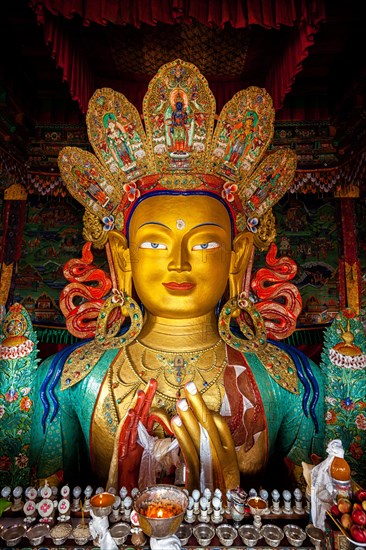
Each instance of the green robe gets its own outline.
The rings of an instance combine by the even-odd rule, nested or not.
[[[64,480],[68,482],[102,483],[107,481],[98,478],[98,472],[91,472],[91,426],[96,399],[102,383],[118,350],[108,350],[100,359],[85,377],[73,386],[61,391],[60,379],[55,388],[59,409],[51,423],[52,405],[46,423],[45,433],[43,433],[42,420],[44,409],[40,396],[40,389],[52,361],[52,357],[48,358],[40,365],[35,382],[35,397],[31,444],[31,461],[36,470],[37,479],[47,477],[60,470],[65,471]],[[255,354],[247,353],[245,357],[256,381],[263,405],[268,431],[268,461],[276,457],[286,457],[299,466],[302,461],[311,462],[311,454],[324,455],[324,398],[322,377],[319,367],[310,361],[312,371],[319,385],[319,398],[315,409],[320,429],[317,434],[311,415],[305,416],[302,403],[304,391],[303,385],[299,382],[299,394],[291,393],[279,385],[268,373]],[[116,433],[117,426],[107,408],[105,413],[111,437]]]

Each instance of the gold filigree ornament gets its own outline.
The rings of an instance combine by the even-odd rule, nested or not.
[[[298,394],[298,381],[297,372],[292,360],[285,352],[275,346],[268,343],[266,336],[266,329],[264,321],[261,315],[249,298],[243,291],[239,296],[229,299],[224,306],[221,311],[218,322],[219,333],[222,339],[232,348],[240,351],[244,353],[255,353],[271,377],[282,387],[292,393]],[[241,334],[234,334],[231,322],[233,318],[237,324]]]
[[[158,386],[156,393],[158,406],[163,407],[171,413],[176,413],[176,400],[182,397],[181,392],[187,382],[193,381],[202,395],[211,390],[219,393],[219,401],[223,398],[224,393],[223,384],[221,378],[227,364],[225,351],[225,347],[221,339],[214,344],[206,348],[193,351],[183,351],[175,352],[152,348],[137,340],[134,345],[124,349],[124,353],[129,369],[133,375],[133,381],[126,384],[125,379],[127,371],[126,364],[122,364],[113,380],[115,389],[119,386],[127,388],[135,384],[137,379],[144,387],[150,378],[157,380]],[[116,389],[117,393],[121,390]]]
[[[259,251],[264,251],[268,249],[271,243],[275,241],[276,235],[276,221],[272,209],[269,209],[262,217],[258,226],[258,231],[254,233],[254,243],[256,247]]]
[[[83,220],[83,236],[86,242],[91,241],[94,247],[98,249],[103,249],[108,239],[108,232],[103,230],[103,226],[99,220],[98,216],[86,209],[84,213]]]
[[[104,303],[100,310],[96,325],[95,342],[98,347],[104,349],[114,349],[124,347],[128,345],[136,339],[142,329],[143,323],[142,311],[136,301],[128,295],[117,289],[113,289],[112,294]],[[108,325],[109,316],[115,308],[120,308],[121,315],[118,320]],[[131,324],[127,331],[118,336],[123,322],[126,317],[130,317]]]
[[[255,232],[266,212],[285,194],[293,180],[297,159],[293,150],[283,148],[269,153],[268,148],[273,137],[275,112],[271,98],[264,88],[250,87],[235,94],[222,110],[215,126],[216,110],[215,99],[205,78],[194,65],[178,59],[161,67],[150,83],[143,102],[143,123],[137,109],[121,94],[109,88],[97,89],[90,101],[86,118],[89,140],[96,154],[74,147],[64,147],[59,154],[60,172],[71,195],[103,223],[103,230],[107,233],[112,228],[126,232],[130,215],[139,200],[151,194],[163,192],[195,192],[217,196],[230,210],[236,231],[248,230]]]
[[[223,340],[232,348],[245,352],[252,352],[257,353],[262,347],[266,345],[266,328],[262,317],[250,300],[243,292],[240,295],[228,300],[221,310],[218,322],[219,332]],[[231,318],[235,319],[241,332],[241,336],[237,336],[232,330],[231,322]]]

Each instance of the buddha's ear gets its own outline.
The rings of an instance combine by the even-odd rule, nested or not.
[[[130,253],[128,246],[126,237],[119,232],[113,230],[109,232],[107,253],[112,275],[112,278],[117,285],[119,290],[126,292],[130,297],[132,292],[132,275]]]
[[[253,250],[253,233],[249,232],[242,232],[236,236],[233,242],[233,249],[231,258],[229,280],[230,296],[233,297],[241,293],[242,286],[242,281],[248,266],[249,261]]]

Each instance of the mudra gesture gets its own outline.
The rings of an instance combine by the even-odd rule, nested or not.
[[[138,484],[142,448],[138,442],[138,427],[140,422],[152,436],[176,438],[187,469],[187,485],[190,490],[204,485],[228,490],[262,473],[274,457],[286,457],[295,464],[310,460],[311,453],[323,454],[323,400],[321,374],[299,351],[289,350],[278,341],[292,332],[301,303],[296,289],[289,281],[296,273],[290,259],[276,259],[275,247],[269,250],[267,277],[275,284],[267,288],[263,273],[250,282],[254,246],[267,247],[273,239],[271,207],[283,194],[291,183],[296,164],[292,151],[283,150],[264,156],[273,132],[273,106],[266,91],[255,87],[237,94],[224,108],[214,129],[215,102],[204,78],[194,66],[179,60],[162,67],[151,83],[144,101],[144,129],[135,108],[120,94],[108,89],[98,90],[90,101],[87,118],[90,140],[98,157],[76,148],[66,148],[60,152],[60,170],[69,190],[86,208],[84,237],[100,247],[105,245],[111,274],[103,278],[96,269],[98,283],[85,288],[82,281],[92,281],[90,244],[85,246],[82,260],[72,260],[64,270],[70,282],[60,299],[70,329],[75,335],[93,337],[45,361],[38,372],[39,397],[34,418],[32,455],[39,479],[62,471],[65,480],[79,480],[82,472],[110,485],[132,487]],[[159,117],[173,92],[188,97],[192,133],[184,157],[171,152],[165,141],[164,118]],[[136,163],[117,166],[102,126],[106,112],[113,115],[128,136]],[[256,137],[236,160],[226,161],[224,155],[233,131],[249,112],[256,115]],[[93,177],[108,196],[108,209],[85,192],[75,175],[80,172]],[[80,306],[73,301],[81,295],[85,298]],[[274,292],[282,298],[273,300]]]

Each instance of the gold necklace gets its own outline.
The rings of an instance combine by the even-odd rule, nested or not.
[[[180,391],[188,381],[193,381],[202,395],[207,392],[218,380],[224,370],[227,363],[225,356],[218,364],[216,348],[223,344],[220,340],[213,345],[204,349],[193,352],[189,351],[174,352],[156,349],[150,347],[137,341],[133,344],[136,351],[136,345],[143,349],[136,354],[140,360],[140,369],[137,361],[133,360],[129,349],[125,348],[125,356],[129,367],[137,379],[145,386],[150,378],[158,380],[158,387],[168,387],[175,391],[173,395],[157,390],[156,393],[158,405],[164,408],[169,412],[174,412],[176,402],[181,396]],[[117,379],[120,384],[126,385],[118,370]],[[151,366],[146,365],[148,361]]]
[[[109,394],[111,397],[113,409],[110,412],[113,417],[114,422],[114,426],[118,425],[121,419],[119,412],[119,406],[123,401],[126,397],[132,393],[135,395],[139,387],[139,383],[127,384],[120,379],[116,382],[114,374],[115,368],[117,373],[117,378],[119,378],[118,374],[120,369],[116,368],[117,360],[120,356],[127,355],[118,353],[108,370],[108,374],[107,381]],[[116,396],[116,391],[121,385],[125,390],[121,396],[120,392],[117,398]],[[107,400],[106,408],[110,410],[110,405]]]
[[[194,380],[198,376],[204,388],[206,386],[208,373],[217,370],[217,359],[216,348],[220,345],[221,339],[213,345],[204,349],[195,351],[189,351],[173,352],[155,349],[138,342],[143,349],[141,356],[141,364],[144,372],[149,372],[154,377],[163,377],[167,385],[173,389],[178,390],[189,381]],[[153,365],[158,363],[158,367],[148,367],[149,364]]]

